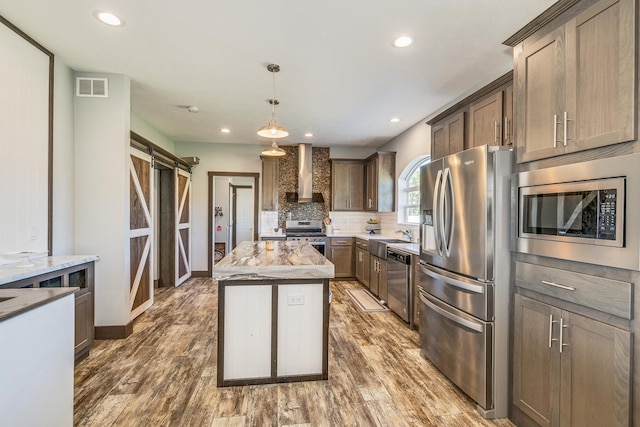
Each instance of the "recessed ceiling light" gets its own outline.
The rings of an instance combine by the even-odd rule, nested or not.
[[[393,40],[392,45],[395,47],[400,48],[404,48],[409,46],[414,42],[413,37],[412,37],[408,35],[402,35]]]
[[[199,112],[199,108],[196,106],[191,105],[193,106],[188,106],[187,109],[190,113],[197,113]]]
[[[222,128],[220,131],[223,133],[230,133],[230,129],[226,128]]]
[[[112,26],[117,27],[121,27],[125,25],[124,20],[109,12],[97,11],[94,14],[97,19],[106,24]]]
[[[303,135],[306,137],[313,137],[313,133],[309,132],[308,132]]]
[[[400,118],[396,117],[394,117],[388,120],[391,121],[389,122],[396,123],[400,121]]]

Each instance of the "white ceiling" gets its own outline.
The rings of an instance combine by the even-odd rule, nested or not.
[[[278,143],[286,145],[308,142],[318,146],[376,147],[464,95],[487,84],[512,68],[511,49],[501,43],[555,2],[551,0],[283,0],[261,1],[233,0],[0,0],[0,14],[55,54],[57,58],[76,71],[126,74],[131,78],[131,109],[173,140],[244,144],[271,143],[256,135],[257,128],[268,123],[272,107],[266,101],[272,97],[272,75],[265,66],[274,62],[282,68],[276,75],[276,98],[281,102],[276,111],[278,121],[291,135]],[[127,22],[123,28],[112,28],[95,20],[93,13],[98,10],[114,12]],[[415,45],[402,50],[390,46],[394,36],[407,33],[415,36]],[[188,105],[196,105],[201,112],[193,114],[186,110]],[[400,123],[389,123],[390,117],[400,117]],[[314,138],[304,138],[304,132],[313,132]],[[221,134],[222,127],[228,127],[232,133]]]

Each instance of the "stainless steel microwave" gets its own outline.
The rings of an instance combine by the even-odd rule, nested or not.
[[[640,195],[640,154],[627,155],[547,168],[515,174],[512,184],[512,242],[516,252],[640,271],[640,197],[630,195]]]

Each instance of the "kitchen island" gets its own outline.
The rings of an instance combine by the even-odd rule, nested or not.
[[[218,281],[218,337],[217,386],[228,386],[318,380],[328,379],[328,332],[330,296],[329,289],[329,279],[334,277],[334,266],[308,243],[287,241],[263,241],[259,242],[243,242],[213,267],[213,278]]]

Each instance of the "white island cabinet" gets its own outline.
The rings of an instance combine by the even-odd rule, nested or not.
[[[218,282],[218,386],[228,386],[328,379],[328,367],[329,278],[334,277],[334,266],[307,242],[272,241],[268,242],[244,242],[214,266],[213,275]]]

